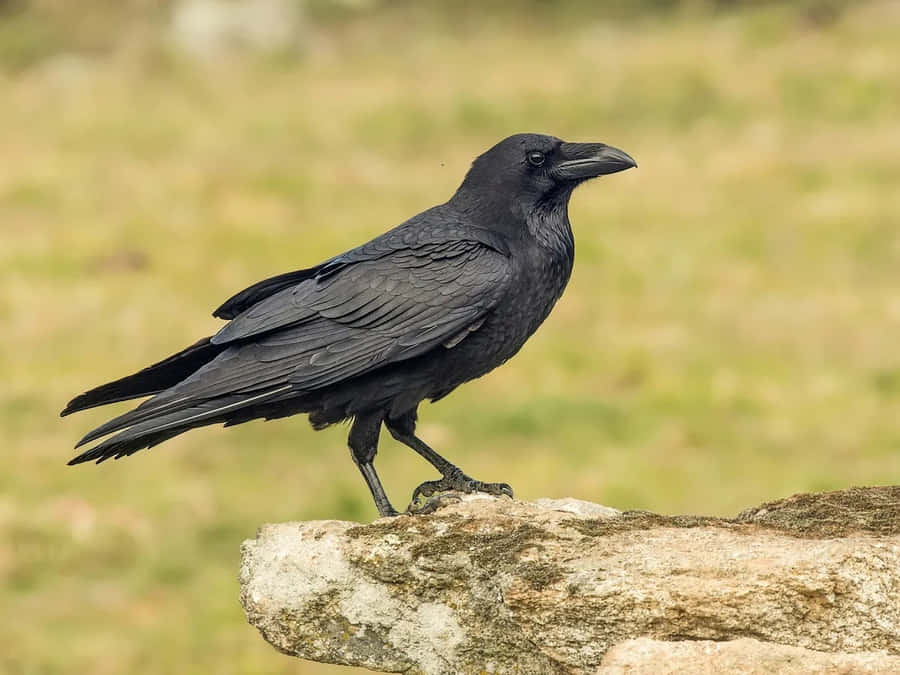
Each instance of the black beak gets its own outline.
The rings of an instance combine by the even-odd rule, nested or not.
[[[562,158],[551,171],[557,179],[569,181],[580,181],[637,167],[635,160],[622,150],[600,143],[562,143],[560,147]]]

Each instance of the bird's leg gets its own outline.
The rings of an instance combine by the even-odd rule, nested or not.
[[[376,454],[382,420],[382,414],[372,413],[356,417],[351,427],[348,440],[352,458],[359,468],[370,490],[379,513],[382,517],[399,515],[390,502],[386,494],[374,467],[373,461]]]
[[[442,475],[441,480],[424,482],[414,490],[411,501],[414,505],[420,497],[429,497],[438,492],[449,491],[457,491],[466,493],[481,492],[497,496],[502,495],[513,496],[512,488],[507,483],[487,483],[473,479],[439,454],[415,435],[416,411],[414,410],[398,418],[385,418],[385,424],[394,438],[412,449],[434,466]]]

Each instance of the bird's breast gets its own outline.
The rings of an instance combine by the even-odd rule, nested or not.
[[[499,364],[516,353],[547,317],[562,294],[569,280],[572,270],[572,256],[566,253],[543,250],[531,250],[518,267],[508,295],[493,311],[481,330],[494,348]]]
[[[521,314],[527,318],[527,336],[531,335],[546,318],[564,291],[572,272],[572,257],[566,251],[540,251],[534,258],[533,263],[524,270],[523,278],[519,285],[521,292],[518,298]]]
[[[440,398],[460,384],[482,376],[513,357],[547,317],[565,289],[572,270],[572,255],[556,255],[534,250],[526,255],[515,256],[517,262],[509,292],[485,318],[482,324],[451,345],[442,345],[440,358],[428,363],[439,376],[434,378],[437,385],[428,384],[427,398]]]

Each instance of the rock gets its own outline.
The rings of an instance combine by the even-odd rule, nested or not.
[[[698,641],[667,642],[643,638],[623,642],[608,651],[596,675],[719,675],[723,673],[738,673],[742,675],[855,675],[900,673],[900,657],[879,653],[835,654],[782,645],[746,638],[723,642]]]
[[[430,515],[382,519],[368,525],[334,521],[266,525],[242,547],[241,599],[250,621],[278,650],[304,658],[394,672],[454,673],[483,672],[554,673],[667,672],[642,666],[668,648],[674,660],[704,657],[692,672],[722,672],[717,665],[749,659],[753,649],[768,650],[767,642],[801,648],[792,652],[771,645],[773,656],[809,669],[786,672],[858,672],[847,668],[900,654],[900,519],[884,515],[899,513],[900,488],[870,488],[796,497],[745,512],[737,519],[684,516],[668,517],[645,512],[623,512],[576,500],[542,500],[533,504],[483,497],[454,500]]]

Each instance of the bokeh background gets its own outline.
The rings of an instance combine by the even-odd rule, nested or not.
[[[230,294],[261,278],[312,264],[361,242],[452,194],[474,156],[511,132],[542,131],[571,140],[608,142],[631,152],[641,168],[582,186],[571,202],[578,257],[570,287],[547,323],[511,363],[422,412],[422,435],[477,478],[510,481],[520,498],[573,496],[626,509],[732,515],[745,507],[803,491],[900,482],[900,3],[894,1],[678,2],[323,0],[4,0],[0,2],[0,418],[0,671],[11,673],[338,673],[345,669],[303,663],[276,653],[247,625],[237,600],[239,546],[262,522],[318,518],[372,520],[376,511],[345,447],[345,428],[313,433],[303,419],[199,430],[122,462],[66,468],[74,440],[116,411],[99,410],[60,420],[56,414],[73,394],[156,361],[219,327],[209,312]],[[396,504],[433,473],[421,460],[386,437],[377,463]]]

